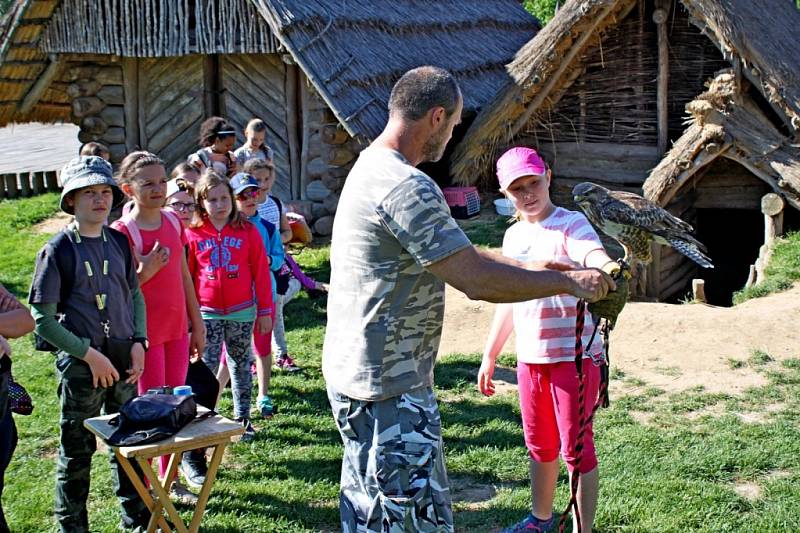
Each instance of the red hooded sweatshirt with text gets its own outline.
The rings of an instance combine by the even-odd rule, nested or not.
[[[200,227],[190,227],[185,230],[188,252],[188,266],[199,302],[201,312],[223,315],[234,313],[255,305],[257,306],[257,316],[271,316],[273,303],[270,272],[262,238],[257,229],[252,223],[245,221],[240,228],[234,228],[229,222],[219,231],[206,219]]]

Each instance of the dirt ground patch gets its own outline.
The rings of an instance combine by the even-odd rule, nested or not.
[[[73,219],[72,215],[60,211],[48,219],[47,219],[32,226],[32,230],[36,233],[45,234],[55,234],[72,221]]]
[[[624,372],[627,379],[636,378],[671,393],[701,386],[708,392],[739,393],[749,387],[766,384],[766,379],[748,364],[732,370],[729,359],[746,361],[755,349],[765,352],[778,361],[800,356],[800,283],[791,289],[768,297],[750,300],[738,306],[727,308],[696,304],[628,303],[618,320],[618,324],[611,337],[611,366]],[[494,304],[472,301],[458,291],[448,286],[446,294],[446,309],[443,333],[439,354],[482,352],[494,310]],[[505,346],[505,351],[514,352],[513,334]]]

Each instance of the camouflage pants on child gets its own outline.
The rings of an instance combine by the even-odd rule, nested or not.
[[[124,402],[136,395],[136,385],[124,383],[124,377],[109,388],[93,387],[91,371],[87,363],[62,353],[56,363],[61,414],[60,418],[61,438],[56,474],[55,517],[61,532],[78,533],[89,531],[87,507],[90,483],[91,460],[96,448],[96,437],[83,426],[84,420],[104,414],[116,413]],[[111,451],[109,455],[115,492],[121,505],[122,521],[126,526],[146,523],[147,510],[115,456]]]
[[[328,395],[336,422],[344,443],[344,452],[341,477],[340,510],[343,533],[380,532],[453,532],[453,522],[449,486],[444,461],[444,451],[441,436],[441,421],[435,397],[431,388],[418,389],[399,396],[380,401],[363,401],[350,398],[329,388]]]

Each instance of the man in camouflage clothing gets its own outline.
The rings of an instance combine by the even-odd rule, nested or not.
[[[441,421],[433,389],[433,370],[444,314],[444,281],[467,294],[470,298],[512,303],[566,292],[590,300],[602,298],[613,284],[609,277],[595,269],[561,271],[544,269],[545,265],[526,265],[474,247],[452,218],[441,191],[432,179],[415,167],[423,161],[439,161],[461,115],[463,99],[457,83],[447,71],[434,67],[421,67],[405,73],[392,89],[389,102],[389,120],[382,134],[362,153],[347,178],[337,210],[331,249],[332,276],[322,365],[334,417],[344,443],[340,503],[342,528],[345,533],[384,531],[453,532],[453,518],[441,436]]]

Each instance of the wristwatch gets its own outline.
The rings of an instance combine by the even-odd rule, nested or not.
[[[132,341],[135,343],[140,343],[146,353],[149,349],[150,344],[147,337],[132,337]]]

